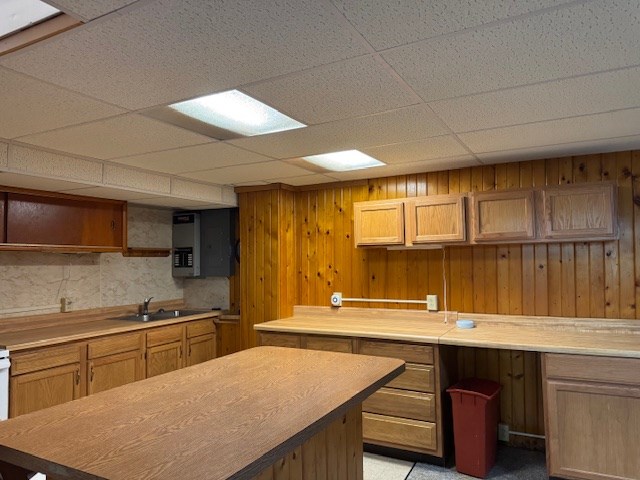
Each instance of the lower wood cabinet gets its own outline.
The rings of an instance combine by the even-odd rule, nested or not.
[[[87,348],[88,370],[87,393],[92,394],[144,379],[145,377],[143,357],[144,334],[140,333],[131,333],[133,334],[116,335],[90,341]]]
[[[44,347],[11,354],[9,393],[9,416],[13,417],[56,405],[160,374],[169,372],[215,358],[215,326],[212,318],[161,327],[154,327],[132,333],[113,335],[51,347]]]
[[[573,479],[640,479],[640,452],[637,438],[640,428],[640,359],[582,356],[578,355],[544,354],[543,359],[543,385],[545,400],[545,415],[547,438],[547,463],[550,475]]]
[[[36,372],[13,376],[10,381],[10,417],[14,417],[67,402],[75,399],[80,398],[80,386],[81,382],[80,363],[74,363],[68,365],[40,370]]]
[[[259,340],[261,345],[281,346],[400,358],[407,362],[405,372],[370,396],[363,404],[363,439],[366,443],[416,452],[442,458],[445,453],[445,436],[442,418],[442,393],[447,386],[441,379],[440,370],[448,366],[441,360],[438,346],[380,339],[285,333],[259,331]]]

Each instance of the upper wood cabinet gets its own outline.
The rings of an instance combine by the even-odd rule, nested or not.
[[[387,245],[401,245],[405,243],[404,210],[404,202],[401,200],[390,200],[386,201],[382,201],[360,202],[354,203],[354,237],[356,246]]]
[[[453,242],[461,242],[466,239],[465,216],[465,196],[460,194],[437,195],[406,200],[407,207],[405,219],[409,236],[409,243],[418,244]]]
[[[472,215],[471,225],[472,233],[472,241],[477,242],[516,241],[526,241],[535,239],[534,192],[531,188],[522,190],[475,192],[471,195]]]
[[[120,251],[126,248],[126,202],[56,194],[8,191],[6,195],[5,217],[6,221],[5,243],[15,246],[22,246],[26,249],[41,249],[45,246],[73,251]]]
[[[382,201],[358,202],[354,204],[354,237],[356,246],[389,246],[398,245],[411,246],[415,244],[439,244],[453,242],[463,242],[465,238],[465,195],[461,194],[453,195],[439,195]]]
[[[614,185],[609,183],[599,184],[581,184],[543,188],[541,201],[542,205],[541,238],[560,240],[575,238],[605,239],[614,238],[617,232]]]

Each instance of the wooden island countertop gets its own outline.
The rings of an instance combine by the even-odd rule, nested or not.
[[[404,371],[404,362],[396,359],[274,347],[257,347],[181,370],[127,385],[61,405],[22,416],[0,423],[0,465],[0,471],[6,480],[27,478],[22,468],[45,473],[57,478],[98,479],[214,479],[252,478],[334,423],[343,424],[340,418],[380,387]],[[18,465],[18,473],[10,473],[11,465]]]

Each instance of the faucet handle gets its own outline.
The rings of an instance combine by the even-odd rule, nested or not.
[[[147,304],[151,301],[151,299],[155,298],[152,296],[144,299],[144,303],[148,303]]]

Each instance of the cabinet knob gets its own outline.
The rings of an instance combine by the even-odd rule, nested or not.
[[[76,379],[76,385],[79,385],[80,383],[80,371],[78,370],[76,370],[75,375],[76,373],[75,377],[76,375],[75,381]]]
[[[90,381],[92,382],[94,378],[94,370],[93,366],[91,366],[90,373]]]
[[[116,229],[116,224],[115,220],[112,220],[111,223],[111,228],[114,232]]]

